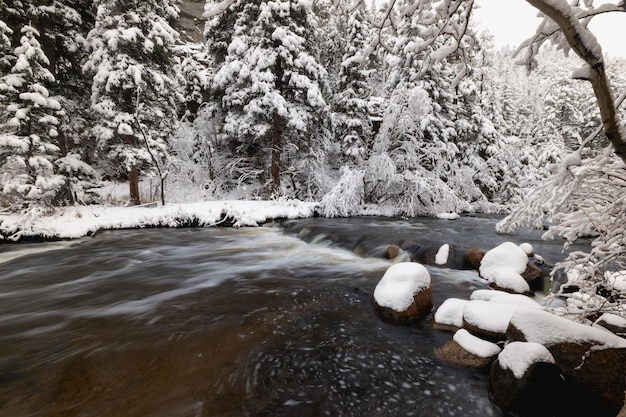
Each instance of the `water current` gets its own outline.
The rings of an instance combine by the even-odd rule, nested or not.
[[[433,350],[451,339],[451,334],[431,328],[432,316],[408,326],[383,322],[371,309],[370,294],[390,263],[380,256],[387,245],[406,238],[425,245],[447,243],[462,248],[473,246],[488,249],[506,240],[531,243],[549,262],[560,259],[561,242],[540,242],[538,231],[503,237],[494,233],[494,217],[469,217],[458,220],[357,218],[353,219],[310,219],[284,222],[257,228],[205,228],[108,231],[77,241],[0,246],[0,416],[116,416],[120,417],[323,416],[499,416],[504,414],[489,400],[486,371],[458,368],[437,360]],[[472,290],[487,287],[475,272],[430,267],[436,308],[448,297],[468,297]]]

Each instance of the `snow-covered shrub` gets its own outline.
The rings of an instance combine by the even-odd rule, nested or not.
[[[360,206],[363,202],[364,192],[364,178],[365,172],[362,170],[343,167],[343,174],[336,186],[331,189],[322,199],[321,204],[321,210],[324,215],[328,217],[344,217],[357,214]]]
[[[606,271],[626,270],[626,166],[623,161],[614,155],[612,148],[608,148],[595,158],[581,159],[578,150],[553,167],[554,174],[529,193],[521,205],[497,225],[498,232],[507,232],[529,226],[541,229],[547,221],[550,225],[543,238],[563,237],[567,247],[582,238],[593,238],[589,251],[573,251],[564,261],[557,264],[555,270],[562,268],[566,273],[576,274],[575,284],[580,288],[580,294],[587,295],[581,299],[596,300],[599,293],[604,297],[603,303],[569,303],[565,308],[566,312],[580,318],[593,317],[601,313],[610,313],[626,316],[626,292],[613,288],[608,280]],[[574,296],[558,293],[566,298]]]

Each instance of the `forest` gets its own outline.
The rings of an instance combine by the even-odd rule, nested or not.
[[[200,36],[180,27],[179,1],[136,0],[0,0],[0,207],[4,213],[45,213],[66,205],[162,203],[229,199],[294,199],[320,202],[320,213],[330,217],[382,212],[402,216],[473,212],[509,214],[497,227],[503,232],[529,226],[546,229],[546,237],[562,236],[568,244],[585,237],[593,239],[589,253],[574,253],[559,266],[580,271],[590,294],[606,283],[606,272],[626,269],[626,244],[624,240],[626,170],[618,146],[624,137],[620,105],[626,87],[625,58],[604,58],[594,42],[587,42],[594,54],[584,55],[548,16],[517,50],[496,48],[488,32],[477,32],[472,16],[474,1],[450,0],[440,2],[399,0],[393,2],[280,0],[272,1],[207,1]],[[596,14],[623,10],[623,5],[597,6],[590,1],[571,1],[566,10],[583,27]],[[601,67],[606,89],[602,94],[588,73]],[[122,198],[106,192],[112,184],[127,183],[128,193]],[[614,107],[603,107],[602,95]],[[602,308],[622,309],[619,303]]]

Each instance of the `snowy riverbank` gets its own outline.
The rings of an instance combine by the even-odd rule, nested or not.
[[[255,226],[274,219],[285,218],[302,218],[315,216],[318,204],[293,200],[263,201],[247,201],[231,200],[205,202],[142,206],[119,207],[115,206],[78,206],[59,208],[48,214],[33,212],[22,214],[0,214],[0,241],[14,241],[31,238],[60,239],[78,238],[93,234],[99,230],[157,227],[178,227],[187,225],[208,226],[216,226],[227,223],[236,227],[245,226]]]

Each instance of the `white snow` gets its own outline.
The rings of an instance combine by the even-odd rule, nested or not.
[[[455,298],[449,298],[444,301],[435,313],[434,318],[435,322],[439,324],[459,327],[459,328],[463,326],[463,310],[468,301],[466,300]]]
[[[567,342],[579,344],[589,342],[607,347],[618,348],[626,348],[626,340],[604,330],[571,321],[542,310],[534,309],[525,309],[523,310],[516,310],[513,314],[510,322],[523,334],[526,341],[539,343],[545,346],[550,346],[558,343]]]
[[[504,334],[509,324],[511,318],[514,312],[521,309],[526,310],[526,308],[515,304],[491,302],[479,300],[472,300],[467,303],[463,310],[463,318],[467,323],[484,330],[496,333]]]
[[[190,220],[196,220],[200,226],[208,226],[217,225],[225,214],[233,219],[235,227],[256,226],[266,221],[277,218],[302,218],[314,216],[318,204],[290,200],[268,201],[236,201],[232,200],[179,204],[169,204],[157,207],[142,207],[77,206],[57,209],[54,214],[33,219],[27,219],[17,214],[0,215],[0,232],[5,235],[14,235],[13,240],[23,236],[41,236],[60,238],[77,238],[91,234],[99,230],[108,229],[141,228],[160,225],[174,227],[185,223]]]
[[[456,213],[438,213],[434,216],[439,219],[450,220],[455,220],[460,218],[460,215]]]
[[[511,370],[517,379],[521,379],[525,374],[531,365],[535,363],[555,363],[554,359],[546,347],[538,343],[530,342],[512,342],[507,344],[498,356],[498,362],[503,369]]]
[[[501,288],[508,289],[518,293],[525,293],[530,291],[530,287],[521,275],[527,267],[528,261],[528,257],[522,248],[511,242],[505,242],[487,252],[481,262],[479,270],[481,276],[485,279]]]
[[[412,262],[401,262],[393,265],[389,267],[377,285],[374,291],[374,299],[379,306],[389,308],[398,312],[402,312],[408,309],[414,301],[414,297],[416,293],[429,287],[431,281],[430,274],[424,266],[418,263]]]
[[[605,278],[606,280],[612,288],[618,291],[626,291],[626,269],[621,271],[611,272],[605,272]]]
[[[448,261],[450,246],[447,244],[443,244],[439,249],[435,257],[435,263],[439,265],[445,265]]]
[[[596,321],[601,322],[603,322],[616,327],[621,328],[625,328],[626,330],[626,318],[623,317],[615,314],[605,313]]]
[[[528,257],[534,255],[534,250],[533,246],[529,243],[523,243],[519,245],[520,249],[522,249]]]
[[[470,300],[478,300],[509,304],[533,308],[541,308],[540,304],[525,295],[517,294],[511,294],[503,291],[495,290],[486,289],[482,290],[475,290],[470,296]]]
[[[453,340],[470,353],[483,358],[488,358],[497,355],[501,350],[497,344],[481,339],[473,335],[464,329],[459,329],[453,337]]]

